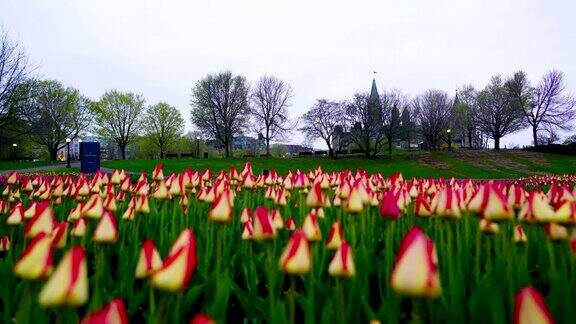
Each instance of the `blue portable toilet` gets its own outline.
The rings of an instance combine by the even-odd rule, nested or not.
[[[94,173],[100,169],[100,158],[101,160],[100,143],[98,142],[81,142],[79,147],[81,170],[82,173]]]

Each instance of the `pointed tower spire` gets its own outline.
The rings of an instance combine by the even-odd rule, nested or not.
[[[458,88],[456,88],[455,93],[455,97],[453,103],[453,107],[454,107],[459,103],[458,92]]]
[[[368,99],[368,107],[369,115],[372,120],[380,120],[381,113],[381,108],[380,99],[377,88],[376,84],[375,77],[374,77],[372,83],[371,88],[370,95]],[[377,73],[374,70],[374,75]]]
[[[377,72],[375,70],[373,73],[374,75],[371,87],[370,98],[370,100],[378,100],[379,98],[379,96],[376,83],[375,78]]]

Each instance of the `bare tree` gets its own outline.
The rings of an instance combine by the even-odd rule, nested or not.
[[[184,129],[184,121],[179,110],[175,107],[171,106],[164,102],[159,103],[148,107],[143,124],[146,133],[157,147],[159,148],[161,158],[165,158],[165,152],[170,144],[177,142]]]
[[[381,114],[382,110],[378,97],[373,98],[366,93],[356,93],[351,101],[342,104],[345,122],[350,128],[349,134],[351,142],[355,144],[363,153],[365,157],[370,157],[377,154],[382,149],[384,135]],[[343,124],[342,119],[339,123]]]
[[[405,105],[406,97],[396,90],[385,92],[379,96],[373,85],[373,90],[370,95],[366,93],[356,93],[351,101],[347,102],[345,106],[344,113],[345,120],[350,130],[349,136],[352,142],[363,152],[365,157],[375,157],[387,143],[389,153],[391,153],[393,142],[400,139],[400,108]]]
[[[0,146],[13,142],[17,138],[25,134],[27,130],[20,118],[19,110],[29,94],[32,83],[29,79],[30,69],[25,52],[19,44],[10,40],[6,32],[0,31]]]
[[[525,127],[523,114],[520,110],[515,108],[506,85],[504,84],[500,75],[495,75],[491,80],[490,84],[480,91],[477,97],[478,110],[477,123],[480,131],[490,138],[494,140],[494,149],[500,150],[500,139],[504,136],[520,130]]]
[[[334,102],[323,99],[318,99],[317,102],[300,118],[304,125],[299,129],[304,132],[306,139],[311,141],[318,138],[322,138],[325,142],[328,148],[330,159],[335,157],[332,145],[332,138],[334,134],[336,126],[341,123],[341,116],[343,112],[342,103]]]
[[[131,92],[123,93],[117,90],[112,90],[105,93],[96,104],[92,105],[92,110],[94,114],[97,126],[96,131],[99,136],[113,140],[119,147],[122,159],[126,160],[126,148],[134,136],[138,135],[140,129],[145,100],[142,96]]]
[[[413,138],[414,140],[416,133],[416,125],[412,117],[411,109],[409,105],[405,105],[402,111],[401,116],[400,135],[400,139],[407,142],[408,150],[409,152],[411,149],[411,143]]]
[[[281,137],[296,127],[295,124],[289,123],[288,112],[288,108],[291,104],[290,100],[293,97],[291,85],[285,83],[281,80],[273,76],[263,76],[256,85],[250,96],[252,104],[250,111],[255,120],[255,125],[258,132],[263,134],[266,146],[266,154],[270,155],[270,141]]]
[[[383,132],[388,148],[389,156],[392,152],[393,142],[401,139],[401,123],[400,109],[408,105],[408,98],[398,90],[393,90],[389,91],[385,91],[380,97],[382,112],[382,118]]]
[[[538,138],[537,136],[538,141],[539,141],[537,145],[546,145],[553,144],[559,141],[560,141],[560,137],[557,131],[557,128],[552,125],[545,125],[544,127],[538,130]]]
[[[451,103],[446,92],[438,90],[428,90],[428,91],[414,99],[413,104],[415,114],[419,130],[427,144],[432,149],[437,149],[440,145],[441,141],[445,138],[445,133],[450,124],[451,116]]]
[[[81,96],[78,90],[71,88],[65,88],[59,81],[38,81],[33,84],[28,99],[22,109],[22,116],[27,122],[29,127],[28,131],[33,141],[47,148],[52,161],[57,159],[57,152],[65,146],[67,138],[74,139],[89,125],[89,119],[88,100]]]
[[[572,135],[568,137],[564,140],[563,144],[566,145],[572,145],[576,143],[576,135]]]
[[[230,157],[233,140],[233,136],[242,132],[249,120],[248,93],[248,86],[246,80],[243,76],[233,76],[230,71],[225,71],[220,73],[207,76],[196,84],[192,91],[192,104],[191,116],[192,122],[203,132],[208,134],[222,144],[225,149],[225,156]]]
[[[565,89],[564,74],[560,71],[552,70],[542,77],[541,81],[535,88],[531,88],[525,73],[521,71],[514,74],[513,78],[508,81],[507,85],[511,95],[514,106],[524,114],[527,123],[532,127],[533,140],[535,147],[541,143],[538,138],[540,131],[544,131],[549,134],[556,134],[553,129],[558,129],[566,131],[571,130],[573,126],[572,122],[576,114],[576,101],[570,96],[564,94]]]
[[[469,148],[473,148],[473,143],[476,141],[478,128],[476,122],[477,112],[476,99],[477,93],[472,85],[464,85],[458,92],[454,103],[452,115],[453,115],[453,126],[458,133],[465,138],[467,138],[468,146]]]

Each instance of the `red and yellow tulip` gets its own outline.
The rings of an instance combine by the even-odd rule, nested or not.
[[[286,273],[298,275],[308,273],[311,268],[311,258],[308,240],[303,230],[297,230],[293,232],[284,251],[281,256],[279,265],[281,270]]]
[[[334,256],[329,265],[328,271],[331,276],[340,277],[353,277],[355,274],[355,267],[350,245],[344,241],[337,250]]]
[[[404,236],[399,250],[396,256],[391,276],[391,284],[394,291],[402,295],[416,297],[437,298],[441,293],[440,280],[437,267],[438,263],[434,244],[418,227],[414,227]]]
[[[269,240],[276,236],[276,229],[273,224],[272,218],[268,210],[264,207],[260,206],[255,209],[253,217],[253,231],[252,238],[257,241]]]
[[[53,263],[52,258],[53,254],[52,245],[52,239],[47,233],[41,232],[30,241],[18,260],[15,264],[14,269],[14,273],[21,278],[32,280],[36,279],[45,278],[50,274],[53,268]]]
[[[197,261],[196,240],[195,236],[191,229],[186,228],[181,233],[172,246],[168,255],[162,264],[162,267],[153,273],[150,278],[150,283],[155,287],[162,290],[166,290],[172,292],[176,292],[184,290],[187,286],[196,268]]]
[[[158,252],[154,243],[152,240],[145,240],[141,248],[139,257],[135,273],[136,278],[145,278],[149,276],[157,270],[162,267],[162,261],[159,252]]]
[[[102,217],[99,221],[93,234],[92,238],[94,242],[101,243],[115,243],[118,238],[118,227],[116,218],[114,214],[109,211],[105,211]]]
[[[59,307],[64,306],[73,307],[77,307],[85,304],[88,300],[89,293],[87,267],[85,252],[80,246],[74,246],[66,253],[61,261],[40,292],[39,297],[39,304],[45,307]]]
[[[124,303],[121,298],[116,298],[107,304],[103,307],[87,315],[81,320],[81,324],[129,324],[128,315]]]
[[[537,290],[532,287],[526,287],[516,293],[514,306],[513,321],[514,324],[530,324],[535,323],[550,324],[554,323],[554,320],[546,305],[544,299]]]

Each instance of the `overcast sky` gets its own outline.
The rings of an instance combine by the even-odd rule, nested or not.
[[[0,0],[0,25],[25,47],[41,78],[58,79],[66,85],[77,88],[88,97],[96,99],[107,90],[116,89],[141,93],[149,104],[165,101],[179,108],[185,118],[187,131],[191,129],[189,107],[191,88],[204,75],[227,69],[245,76],[254,84],[263,73],[275,75],[291,84],[296,94],[290,112],[293,117],[299,116],[319,98],[348,99],[356,91],[369,91],[373,70],[378,72],[376,78],[379,89],[398,88],[413,96],[431,88],[446,90],[452,95],[457,85],[472,84],[477,88],[483,88],[494,74],[508,75],[517,70],[525,70],[534,84],[550,68],[560,69],[566,74],[568,92],[576,93],[576,1],[524,0],[427,0],[333,1],[293,0],[289,1],[213,0],[147,0],[81,0],[53,1]],[[531,138],[527,131],[505,137],[503,144],[530,144]],[[302,143],[302,136],[295,136],[294,142]]]

